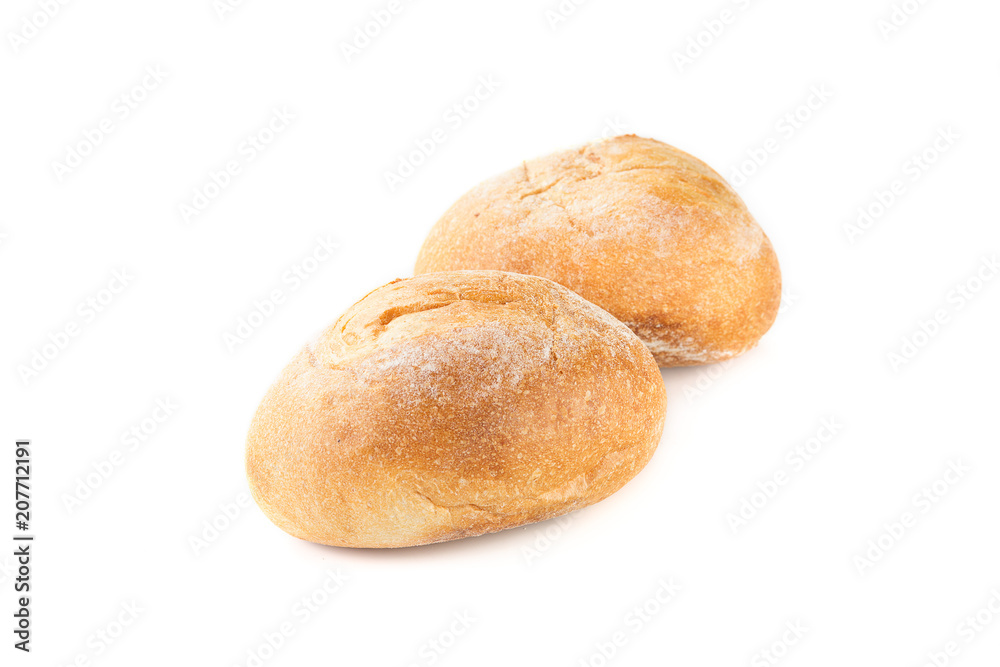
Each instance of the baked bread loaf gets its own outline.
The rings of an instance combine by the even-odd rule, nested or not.
[[[252,422],[247,440],[246,469],[252,495],[265,514],[280,528],[297,537],[319,543],[351,547],[404,547],[472,536],[551,518],[602,500],[620,488],[643,468],[656,448],[663,428],[666,403],[665,388],[654,360],[638,338],[614,317],[567,289],[543,278],[492,271],[464,271],[429,274],[390,283],[362,298],[294,358],[267,393]]]
[[[463,269],[494,269],[542,276],[564,285],[622,320],[646,343],[660,366],[682,366],[729,360],[753,347],[773,323],[779,306],[781,286],[779,266],[771,243],[737,194],[720,175],[698,159],[661,142],[630,135],[608,139],[527,162],[472,189],[449,209],[428,235],[416,263],[416,274]]]

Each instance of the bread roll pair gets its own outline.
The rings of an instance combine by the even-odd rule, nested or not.
[[[659,142],[629,135],[538,159],[483,183],[459,200],[434,228],[420,252],[414,278],[395,281],[365,296],[296,356],[268,392],[254,418],[247,441],[246,469],[253,497],[275,525],[304,540],[349,547],[401,547],[451,540],[545,520],[604,499],[636,475],[652,456],[663,430],[667,396],[657,367],[705,363],[731,358],[754,346],[774,320],[780,298],[780,274],[771,244],[734,191],[703,162]]]

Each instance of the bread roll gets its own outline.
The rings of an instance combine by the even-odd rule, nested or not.
[[[431,274],[390,283],[362,298],[294,358],[265,396],[253,420],[247,442],[246,470],[254,499],[269,518],[283,530],[304,540],[346,547],[404,547],[472,536],[551,518],[605,499],[638,473],[652,456],[663,430],[666,396],[661,376],[650,353],[626,326],[569,290],[543,278],[492,271],[463,271]]]
[[[416,262],[416,274],[461,269],[494,269],[548,277],[605,309],[629,326],[647,345],[661,367],[711,363],[731,358],[751,349],[774,322],[780,301],[781,281],[777,259],[770,242],[735,191],[705,163],[662,142],[629,135],[601,141],[527,162],[474,188],[449,209],[428,235]]]

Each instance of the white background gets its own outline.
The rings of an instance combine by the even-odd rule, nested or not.
[[[893,13],[891,0],[669,2],[592,0],[556,23],[549,13],[559,2],[410,0],[350,63],[341,48],[386,2],[246,2],[221,17],[210,0],[162,3],[97,0],[64,4],[30,39],[12,44],[40,9],[31,0],[7,0],[0,18],[0,277],[3,486],[12,485],[14,438],[33,439],[33,653],[13,651],[11,549],[2,548],[4,664],[243,665],[285,621],[294,632],[263,665],[448,665],[760,665],[789,622],[806,628],[778,665],[921,665],[953,639],[959,652],[947,664],[996,666],[1000,653],[1000,613],[968,639],[966,622],[1000,590],[1000,460],[996,430],[1000,285],[976,277],[1000,248],[996,211],[1000,54],[995,33],[1000,7],[988,1],[927,2],[888,36],[878,25]],[[480,180],[528,160],[617,130],[658,138],[699,156],[733,181],[777,249],[785,282],[785,308],[760,347],[725,367],[664,370],[670,401],[663,443],[649,466],[619,494],[564,520],[453,543],[390,552],[314,546],[282,534],[254,505],[232,508],[246,490],[242,453],[247,425],[267,386],[304,342],[370,289],[408,274],[426,231],[453,201]],[[241,171],[204,211],[186,221],[180,211],[230,159],[243,160]],[[439,126],[448,138],[393,192],[384,176]],[[230,350],[224,339],[275,288],[286,298],[248,339]],[[296,118],[249,162],[239,147],[283,106]],[[735,533],[727,518],[778,470],[789,478]],[[328,236],[341,247],[297,288],[282,278]],[[121,439],[167,397],[180,407],[133,451]],[[107,117],[114,129],[61,180],[55,166]],[[832,418],[842,426],[800,470],[785,457]],[[490,75],[500,86],[458,125],[444,116]],[[294,606],[321,588],[329,569],[350,579],[307,619]],[[846,229],[898,179],[901,193],[859,236]],[[26,380],[22,369],[72,322],[80,331]],[[951,461],[969,469],[928,506],[913,498],[945,474]],[[90,320],[85,306],[124,268],[130,283]],[[80,503],[66,503],[116,449],[121,463]],[[109,647],[97,637],[133,602],[142,610]],[[2,540],[14,532],[11,494],[3,492]],[[909,511],[916,521],[897,540],[881,534]],[[668,604],[655,601],[661,578],[682,587]],[[131,93],[157,65],[167,76],[153,89]],[[858,563],[880,537],[885,550],[870,568]],[[456,613],[475,619],[457,638],[448,634]],[[706,45],[688,64],[677,63],[692,38]],[[618,631],[625,641],[608,660],[599,651]],[[938,310],[945,315],[931,337],[917,333]],[[902,364],[891,361],[915,337],[920,349]],[[942,153],[932,148],[940,130],[958,134]],[[121,119],[121,94],[144,97]],[[935,162],[923,171],[911,160],[928,149]],[[646,604],[652,612],[640,624],[632,608]]]

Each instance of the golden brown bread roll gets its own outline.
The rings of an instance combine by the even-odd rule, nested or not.
[[[390,283],[362,298],[292,360],[266,395],[253,420],[247,440],[246,470],[254,499],[273,523],[296,537],[325,544],[354,547],[402,547],[473,536],[558,516],[607,498],[640,471],[654,452],[663,428],[666,396],[660,373],[644,344],[621,322],[569,290],[543,278],[491,271],[463,271],[423,275]]]
[[[780,300],[781,282],[778,262],[770,242],[735,191],[714,170],[695,158],[662,142],[630,135],[604,140],[528,162],[475,187],[449,209],[428,235],[416,262],[416,274],[463,269],[494,269],[548,277],[612,313],[640,336],[661,366],[695,365],[729,359],[752,348],[774,322]]]

